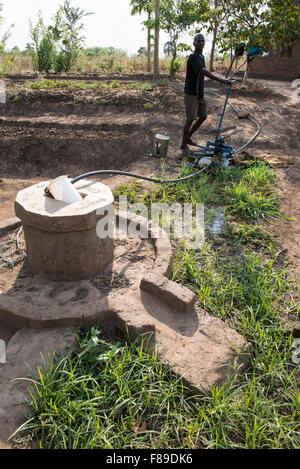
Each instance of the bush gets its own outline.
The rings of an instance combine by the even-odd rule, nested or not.
[[[171,59],[169,65],[169,72],[172,76],[176,74],[180,69],[182,64],[182,60],[179,58],[175,59]]]
[[[37,50],[37,57],[38,69],[39,71],[48,73],[53,67],[55,63],[56,49],[55,44],[52,37],[50,33],[45,33],[47,34],[43,37]]]
[[[115,70],[118,72],[122,73],[124,70],[124,65],[120,64],[118,64],[115,66]]]
[[[144,110],[147,111],[152,111],[154,106],[150,103],[145,103],[144,106]]]

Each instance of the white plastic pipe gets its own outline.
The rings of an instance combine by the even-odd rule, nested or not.
[[[48,189],[51,194],[55,200],[63,202],[69,204],[77,203],[83,200],[81,196],[75,188],[71,182],[71,179],[68,179],[67,176],[61,176],[51,182]]]

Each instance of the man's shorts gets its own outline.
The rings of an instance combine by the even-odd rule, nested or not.
[[[184,100],[186,109],[186,115],[187,121],[192,121],[196,120],[200,118],[204,120],[207,118],[207,109],[206,102],[204,98],[199,98],[195,95],[185,94]]]

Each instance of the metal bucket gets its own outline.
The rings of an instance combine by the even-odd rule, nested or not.
[[[153,156],[161,158],[166,158],[167,155],[169,142],[170,138],[167,133],[159,133],[155,136],[155,140]]]

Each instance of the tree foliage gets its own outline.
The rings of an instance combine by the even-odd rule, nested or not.
[[[106,55],[110,56],[115,55],[126,57],[128,53],[124,50],[116,48],[111,46],[107,47],[101,47],[97,46],[95,47],[89,47],[84,49],[83,52],[86,56],[93,57],[99,56]]]
[[[51,30],[55,40],[60,43],[60,50],[56,58],[56,71],[69,71],[76,63],[80,54],[82,45],[85,38],[82,33],[84,26],[81,20],[85,17],[92,14],[78,7],[71,6],[70,0],[65,0],[63,5],[58,10],[55,17],[55,26],[48,28]]]
[[[240,44],[244,44],[248,47],[254,46],[262,49],[266,49],[271,47],[275,49],[278,44],[284,49],[300,38],[300,13],[297,0],[220,0],[222,8],[226,16],[226,21],[220,27],[219,44],[220,42],[222,52],[237,48]]]
[[[191,47],[179,42],[180,36],[198,22],[202,20],[203,14],[207,9],[208,5],[206,1],[192,0],[161,0],[160,25],[161,29],[168,33],[170,37],[169,44],[172,55],[172,59],[170,63],[170,74],[173,75],[178,67],[177,64],[177,56],[179,51],[186,50]]]
[[[0,53],[2,57],[1,56],[0,71],[0,78],[1,78],[7,73],[8,73],[15,58],[17,53],[15,52],[10,53],[10,54],[5,51],[5,49],[7,41],[11,34],[11,30],[14,25],[13,23],[2,36],[0,34]],[[0,14],[0,28],[3,24],[4,18]],[[0,13],[2,12],[3,6],[0,2]]]
[[[152,40],[151,32],[154,26],[152,20],[154,19],[155,7],[155,0],[130,0],[130,4],[132,8],[131,11],[131,15],[140,14],[144,11],[147,15],[147,20],[143,24],[147,29],[147,66],[149,73],[151,70],[151,38]]]
[[[54,23],[48,27],[44,24],[41,13],[38,14],[38,21],[34,26],[30,20],[30,33],[32,41],[27,47],[32,57],[34,68],[39,71],[48,73],[52,69],[58,72],[65,71],[69,71],[76,63],[80,54],[84,40],[82,33],[84,26],[81,21],[83,17],[92,14],[70,4],[70,0],[65,0],[63,5],[59,8],[53,19]]]
[[[28,46],[28,50],[32,58],[33,65],[35,70],[47,72],[48,73],[53,67],[55,63],[56,52],[56,45],[53,36],[50,31],[44,24],[41,12],[39,10],[37,23],[34,26],[31,21],[29,22],[30,26],[30,34],[32,41]]]

